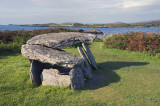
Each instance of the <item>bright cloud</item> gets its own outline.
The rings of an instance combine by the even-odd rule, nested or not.
[[[122,3],[124,9],[125,8],[133,8],[145,6],[153,5],[155,2],[155,0],[140,0],[142,1],[138,0],[127,0]]]

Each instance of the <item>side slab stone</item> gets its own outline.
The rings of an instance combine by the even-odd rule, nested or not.
[[[29,60],[31,65],[30,70],[30,76],[32,83],[34,83],[36,85],[41,85],[42,81],[41,83],[41,79],[40,76],[44,68],[45,69],[50,69],[51,67],[51,65],[46,63],[42,63],[36,60]]]
[[[78,66],[79,67],[75,67],[70,71],[69,75],[60,75],[59,70],[55,69],[44,69],[41,75],[42,85],[57,86],[68,86],[72,88],[73,90],[77,90],[81,89],[84,85],[84,76],[82,71],[80,67]]]
[[[81,66],[83,67],[81,67],[83,71],[86,78],[92,79],[92,72],[91,74],[92,70],[92,69],[87,59],[87,58],[80,47],[77,47],[78,50],[81,56],[84,60],[84,65]]]
[[[41,62],[34,60],[32,60],[31,63],[30,72],[30,76],[32,83],[34,83],[36,85],[40,85],[41,83],[41,81],[40,76],[43,70],[43,64]]]
[[[82,47],[83,47],[90,61],[92,66],[97,70],[98,68],[97,69],[97,64],[94,58],[92,53],[88,47],[85,43],[82,43]]]
[[[81,66],[76,66],[78,67],[75,67],[70,71],[69,76],[70,74],[71,84],[71,88],[75,90],[77,90],[81,89],[84,85],[85,81],[84,83],[84,75],[80,67]]]
[[[41,75],[42,85],[58,86],[70,86],[71,84],[70,76],[68,75],[60,75],[60,72],[56,69],[44,69]]]

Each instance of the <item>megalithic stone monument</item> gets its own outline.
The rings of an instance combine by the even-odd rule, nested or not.
[[[31,65],[30,72],[31,81],[36,85],[44,85],[63,86],[68,86],[75,90],[80,89],[84,86],[84,77],[92,78],[91,69],[87,64],[87,60],[83,52],[81,52],[82,56],[83,57],[78,57],[62,50],[61,49],[80,43],[84,42],[93,41],[96,37],[96,35],[87,33],[64,32],[63,32],[61,33],[52,33],[40,35],[34,37],[28,40],[26,44],[21,46],[21,52],[23,56],[27,57],[30,61]],[[59,66],[64,69],[63,73],[62,70],[56,68],[55,65]],[[90,54],[86,54],[90,57],[91,52],[90,50]],[[85,68],[84,66],[85,63]]]

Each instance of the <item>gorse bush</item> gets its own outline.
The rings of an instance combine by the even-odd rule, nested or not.
[[[115,36],[108,38],[105,39],[104,43],[105,47],[110,48],[114,48],[124,50],[134,51],[141,52],[148,52],[150,54],[155,55],[160,53],[160,34],[157,34],[149,32],[148,33],[138,32],[135,33],[133,32],[129,33],[123,34],[116,34]]]

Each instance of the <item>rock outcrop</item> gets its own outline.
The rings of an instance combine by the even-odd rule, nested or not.
[[[84,32],[84,30],[82,29],[75,29],[72,31],[77,32]]]
[[[97,29],[90,29],[86,31],[85,32],[85,33],[89,33],[96,34],[102,34],[104,33]]]

